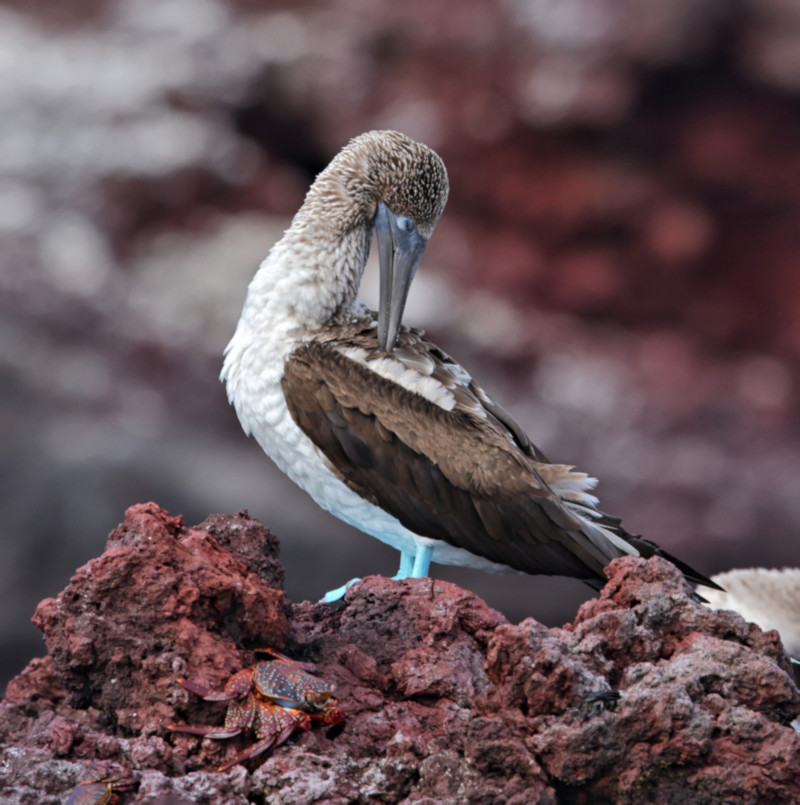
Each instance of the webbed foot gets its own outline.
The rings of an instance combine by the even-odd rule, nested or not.
[[[320,599],[318,603],[334,603],[342,599],[347,591],[352,585],[361,580],[360,578],[354,578],[349,581],[340,587],[328,592]]]

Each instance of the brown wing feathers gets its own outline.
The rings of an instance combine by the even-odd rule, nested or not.
[[[589,579],[604,579],[602,569],[612,557],[604,554],[581,533],[581,525],[537,476],[521,449],[509,438],[508,431],[488,418],[482,419],[460,410],[447,411],[341,354],[332,344],[310,341],[295,350],[286,363],[283,387],[289,408],[298,425],[324,453],[341,479],[360,495],[391,513],[408,529],[420,535],[440,539],[494,561],[531,573],[560,574]]]

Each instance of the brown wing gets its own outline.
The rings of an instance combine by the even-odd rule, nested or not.
[[[283,388],[291,415],[306,435],[320,448],[344,482],[361,496],[395,516],[407,528],[417,534],[442,540],[485,558],[526,572],[574,576],[590,582],[604,581],[603,566],[623,552],[568,510],[535,472],[528,450],[497,416],[457,406],[450,412],[342,354],[334,344],[310,341],[297,348],[286,362]]]

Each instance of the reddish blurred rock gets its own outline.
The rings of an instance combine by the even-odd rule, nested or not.
[[[276,538],[245,514],[212,516],[200,527],[188,529],[153,503],[131,507],[124,524],[112,533],[105,554],[79,570],[59,598],[42,602],[36,614],[52,655],[33,661],[9,686],[0,709],[0,797],[7,803],[55,803],[88,774],[89,760],[132,769],[139,790],[125,794],[125,802],[220,803],[405,802],[597,802],[790,803],[800,798],[800,737],[789,724],[800,712],[800,697],[776,632],[765,632],[730,612],[714,611],[694,601],[677,570],[663,560],[618,559],[609,568],[609,584],[562,629],[549,629],[530,618],[515,626],[474,595],[450,583],[429,579],[400,582],[373,576],[352,587],[340,608],[306,602],[291,607],[291,625],[285,616],[283,594],[260,578],[280,579]],[[212,770],[251,737],[221,742],[166,732],[164,722],[221,723],[225,705],[204,702],[175,683],[176,671],[213,686],[253,660],[252,647],[281,647],[293,657],[315,663],[317,674],[334,684],[347,720],[343,732],[317,729],[295,736],[272,753],[219,775]],[[220,542],[251,558],[243,562]]]

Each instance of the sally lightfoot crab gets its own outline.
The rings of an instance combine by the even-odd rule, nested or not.
[[[80,782],[72,791],[66,801],[66,805],[117,805],[120,801],[119,793],[132,790],[137,784],[129,769],[124,766],[120,769],[109,763],[94,762],[89,764],[86,779]]]
[[[311,674],[312,666],[294,661],[271,649],[259,650],[271,655],[273,660],[258,663],[238,672],[228,679],[222,691],[215,691],[184,678],[177,679],[182,687],[208,701],[230,701],[223,726],[168,724],[167,728],[174,731],[216,739],[230,738],[249,730],[254,731],[257,741],[235,755],[233,759],[218,768],[223,771],[242,761],[256,756],[284,742],[296,731],[307,731],[314,724],[329,726],[343,723],[344,718],[333,695],[334,686]]]

